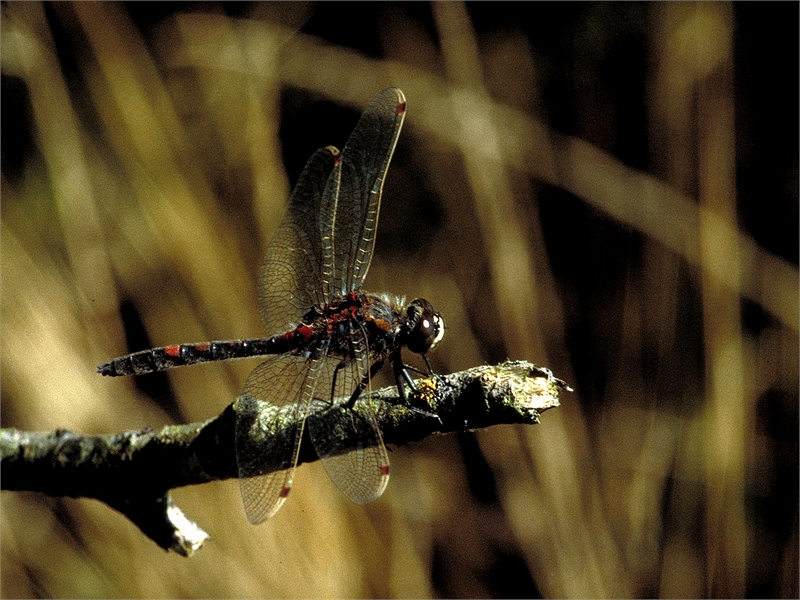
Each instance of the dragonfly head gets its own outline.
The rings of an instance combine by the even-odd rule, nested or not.
[[[441,316],[435,312],[432,306],[427,300],[419,298],[412,301],[406,309],[407,320],[402,329],[402,342],[410,351],[420,354],[424,354],[435,347],[444,335],[444,322]]]

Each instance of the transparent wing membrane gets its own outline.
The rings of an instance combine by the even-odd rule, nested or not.
[[[335,403],[315,401],[312,413],[308,419],[309,436],[329,476],[343,493],[355,503],[364,504],[377,499],[384,491],[389,479],[389,464],[388,455],[371,405],[360,401],[352,409],[347,407],[347,403],[362,381],[367,382],[359,398],[369,398],[370,385],[366,376],[369,372],[370,363],[366,348],[367,340],[365,332],[356,323],[352,323],[348,338],[355,361],[343,362],[328,356],[320,373],[318,390],[331,389]]]
[[[331,176],[324,194],[323,209],[320,214],[324,227],[332,229],[333,275],[332,291],[336,295],[345,295],[348,291],[361,289],[372,258],[379,213],[381,195],[386,172],[393,154],[405,115],[405,98],[399,89],[389,88],[377,94],[364,112],[347,142],[341,155],[341,172]],[[336,214],[331,221],[330,213]]]
[[[295,187],[281,222],[274,234],[261,266],[259,280],[259,306],[262,323],[269,334],[281,333],[299,322],[302,316],[314,305],[321,305],[325,303],[322,291],[323,254],[321,237],[318,225],[323,193],[328,179],[339,159],[339,152],[331,146],[319,150],[309,159]]]
[[[290,492],[299,453],[304,424],[317,380],[317,374],[324,361],[319,359],[305,359],[289,355],[281,355],[263,362],[248,377],[243,392],[234,405],[236,412],[236,453],[242,497],[248,519],[253,525],[262,522],[277,512]]]

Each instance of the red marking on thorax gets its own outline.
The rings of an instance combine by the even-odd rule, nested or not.
[[[165,354],[171,356],[175,357],[179,357],[180,355],[180,350],[181,346],[179,345],[172,345],[174,346],[169,346],[164,348],[164,350]]]
[[[279,495],[280,498],[286,498],[289,494],[292,488],[288,486],[284,486],[281,491]]]
[[[357,291],[349,291],[336,308],[328,312],[327,310],[325,316],[327,320],[326,333],[331,334],[336,326],[341,323],[357,319],[361,306],[361,300]]]
[[[313,328],[306,324],[302,324],[293,329],[281,335],[280,338],[293,348],[306,343],[313,337]]]
[[[307,325],[301,325],[296,328],[295,333],[296,331],[296,336],[304,342],[308,342],[311,338],[313,334],[313,328]]]
[[[210,348],[210,343],[197,343],[199,344],[195,344],[196,349],[204,352],[209,350]]]
[[[389,476],[390,466],[388,465],[382,465],[381,468],[381,475],[385,477]]]

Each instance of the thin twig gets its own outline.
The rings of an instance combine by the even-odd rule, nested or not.
[[[48,432],[25,432],[14,429],[0,429],[0,467],[2,471],[2,489],[38,491],[54,496],[87,497],[99,499],[127,516],[147,535],[162,547],[189,557],[208,537],[171,502],[168,489],[238,477],[234,446],[236,417],[232,404],[218,416],[203,423],[165,426],[159,431],[129,431],[112,435],[80,435],[64,430]],[[559,405],[559,392],[571,389],[545,369],[536,367],[530,363],[509,361],[500,365],[477,367],[459,373],[416,381],[417,389],[403,405],[397,397],[397,388],[390,387],[374,392],[368,401],[357,403],[352,409],[336,406],[311,414],[308,419],[319,418],[335,422],[335,411],[364,410],[369,402],[375,412],[385,443],[400,446],[436,434],[471,430],[498,424],[538,424],[540,412]],[[318,460],[312,444],[304,435],[299,463]],[[286,467],[284,465],[264,465],[264,473]],[[251,441],[256,450],[263,439]]]

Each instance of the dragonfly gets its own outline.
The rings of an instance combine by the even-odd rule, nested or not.
[[[260,319],[270,337],[173,345],[129,354],[99,366],[97,372],[109,376],[139,375],[197,363],[268,355],[251,373],[233,407],[236,413],[236,458],[241,492],[247,518],[253,525],[265,521],[278,511],[291,491],[305,429],[330,478],[350,500],[363,505],[382,496],[389,479],[389,458],[370,398],[372,380],[383,365],[391,365],[401,402],[406,400],[407,389],[415,390],[413,378],[401,355],[404,348],[423,357],[429,375],[434,375],[426,355],[444,336],[444,320],[426,299],[418,298],[407,304],[402,298],[364,292],[362,286],[372,261],[384,181],[405,118],[406,100],[400,89],[388,88],[378,93],[367,107],[340,153],[333,145],[318,149],[305,165],[260,267],[258,289]]]

